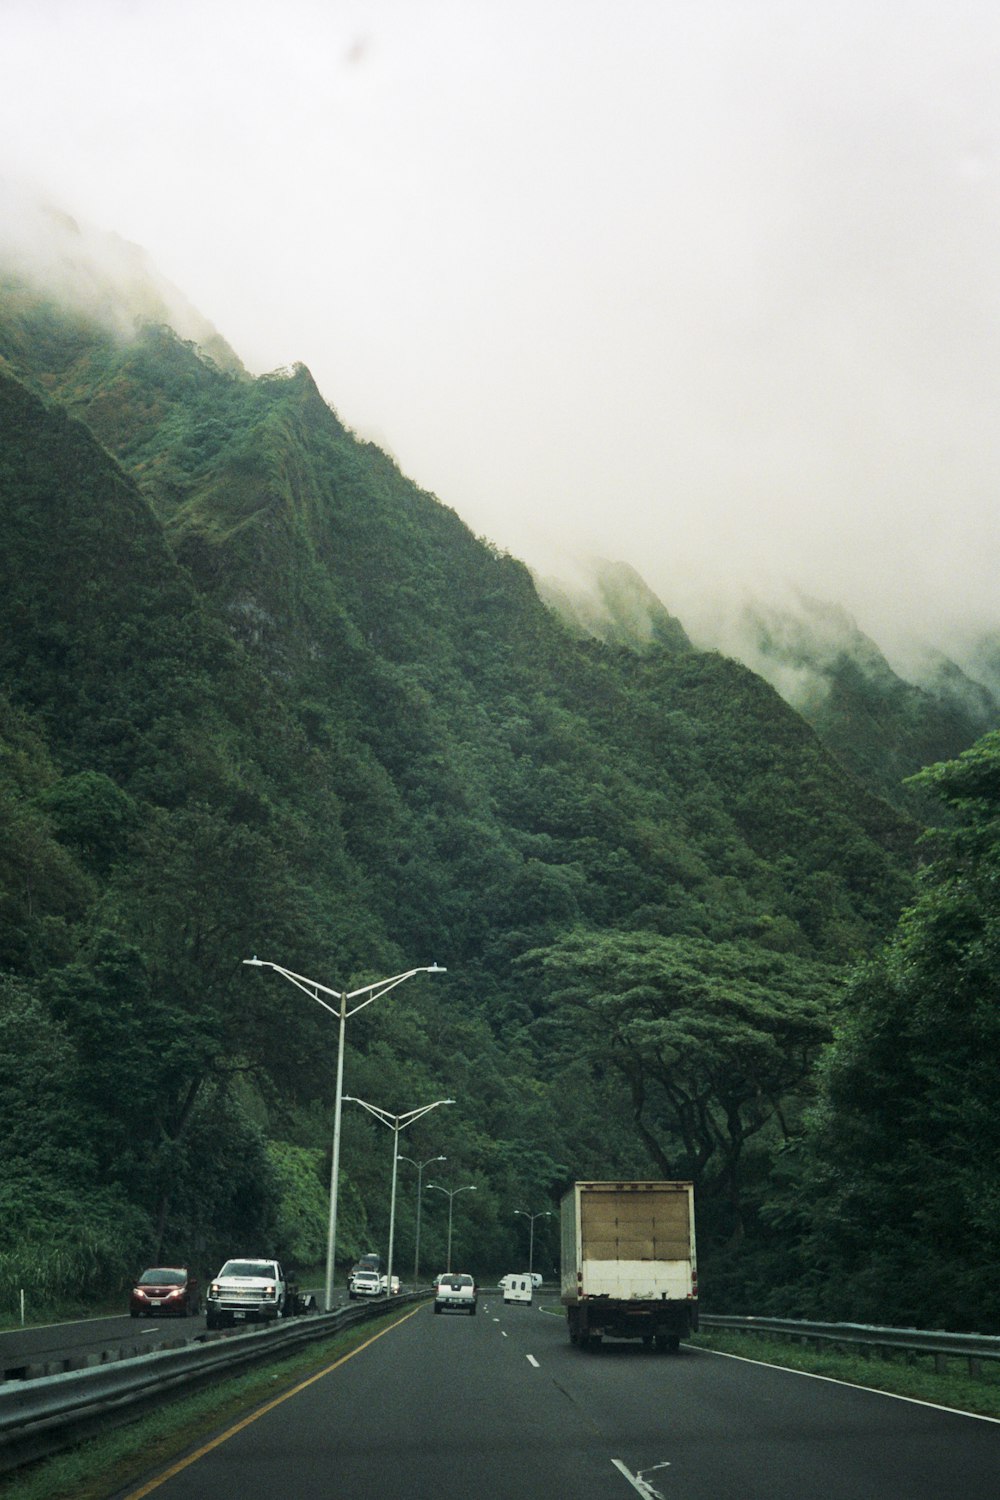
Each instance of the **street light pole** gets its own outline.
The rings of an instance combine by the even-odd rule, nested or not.
[[[437,1100],[430,1104],[397,1114],[392,1113],[353,1096],[344,1096],[344,1102],[355,1102],[393,1130],[393,1156],[386,1294],[391,1297],[392,1292],[395,1204],[398,1167],[398,1136],[401,1131],[437,1107],[455,1103],[453,1099]]]
[[[418,1187],[415,1234],[414,1269],[414,1285],[418,1285],[419,1275],[419,1256],[422,1198],[422,1176],[424,1168],[432,1162],[448,1160],[446,1156],[435,1156],[419,1164],[412,1159],[400,1154],[397,1159],[408,1162],[416,1167],[418,1171]]]
[[[534,1224],[535,1220],[541,1217],[555,1216],[552,1211],[543,1211],[533,1214],[523,1210],[514,1210],[515,1215],[521,1215],[529,1218],[530,1223],[529,1246],[529,1276],[533,1270],[533,1252]]]
[[[436,964],[418,967],[349,992],[341,992],[295,973],[279,965],[261,960],[255,956],[242,962],[247,965],[270,969],[282,975],[338,1019],[339,1026],[331,1172],[325,1298],[325,1311],[332,1311],[334,1285],[341,1129],[341,1107],[344,1061],[346,1020],[406,980],[419,973],[445,973],[446,969]],[[320,997],[323,993],[338,1002],[336,1008]],[[350,1003],[362,996],[367,996],[354,1006]]]
[[[449,1207],[447,1241],[447,1261],[446,1272],[451,1273],[451,1259],[453,1208],[454,1199],[457,1194],[464,1191],[477,1191],[476,1185],[469,1185],[451,1189],[432,1183],[428,1183],[426,1188],[440,1191],[449,1197]]]

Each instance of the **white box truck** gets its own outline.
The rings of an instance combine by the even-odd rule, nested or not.
[[[693,1184],[688,1181],[588,1181],[575,1183],[561,1201],[561,1303],[566,1307],[570,1341],[584,1348],[599,1346],[602,1338],[641,1339],[645,1345],[676,1352],[681,1340],[697,1328],[697,1280]]]

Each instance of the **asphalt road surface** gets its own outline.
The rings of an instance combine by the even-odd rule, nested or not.
[[[480,1298],[478,1315],[433,1313],[425,1304],[342,1360],[212,1439],[169,1469],[126,1491],[117,1500],[410,1500],[627,1500],[638,1494],[648,1500],[996,1500],[1000,1493],[1000,1424],[702,1351],[684,1350],[674,1356],[644,1350],[640,1344],[607,1344],[595,1353],[570,1346],[562,1318],[534,1307],[508,1307],[492,1294]]]
[[[188,1319],[158,1316],[132,1319],[126,1311],[122,1316],[100,1317],[0,1331],[0,1370],[6,1378],[15,1378],[20,1367],[49,1361],[66,1360],[77,1356],[122,1350],[129,1354],[148,1352],[169,1340],[194,1338],[206,1330],[204,1312]],[[335,1306],[347,1302],[347,1292],[339,1288],[334,1295]]]
[[[185,1319],[157,1317],[148,1319],[133,1319],[127,1314],[116,1317],[104,1317],[8,1330],[0,1333],[0,1369],[11,1376],[21,1366],[123,1348],[145,1353],[165,1338],[192,1337],[205,1329],[204,1315]]]

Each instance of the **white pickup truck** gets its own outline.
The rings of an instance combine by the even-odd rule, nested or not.
[[[212,1329],[235,1321],[275,1319],[285,1314],[288,1295],[288,1287],[283,1269],[277,1260],[249,1258],[228,1260],[209,1285],[205,1300],[207,1328]]]

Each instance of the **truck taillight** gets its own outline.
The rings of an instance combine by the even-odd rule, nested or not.
[[[692,1271],[692,1289],[691,1296],[696,1299],[698,1295],[698,1281],[697,1270],[693,1268]]]

